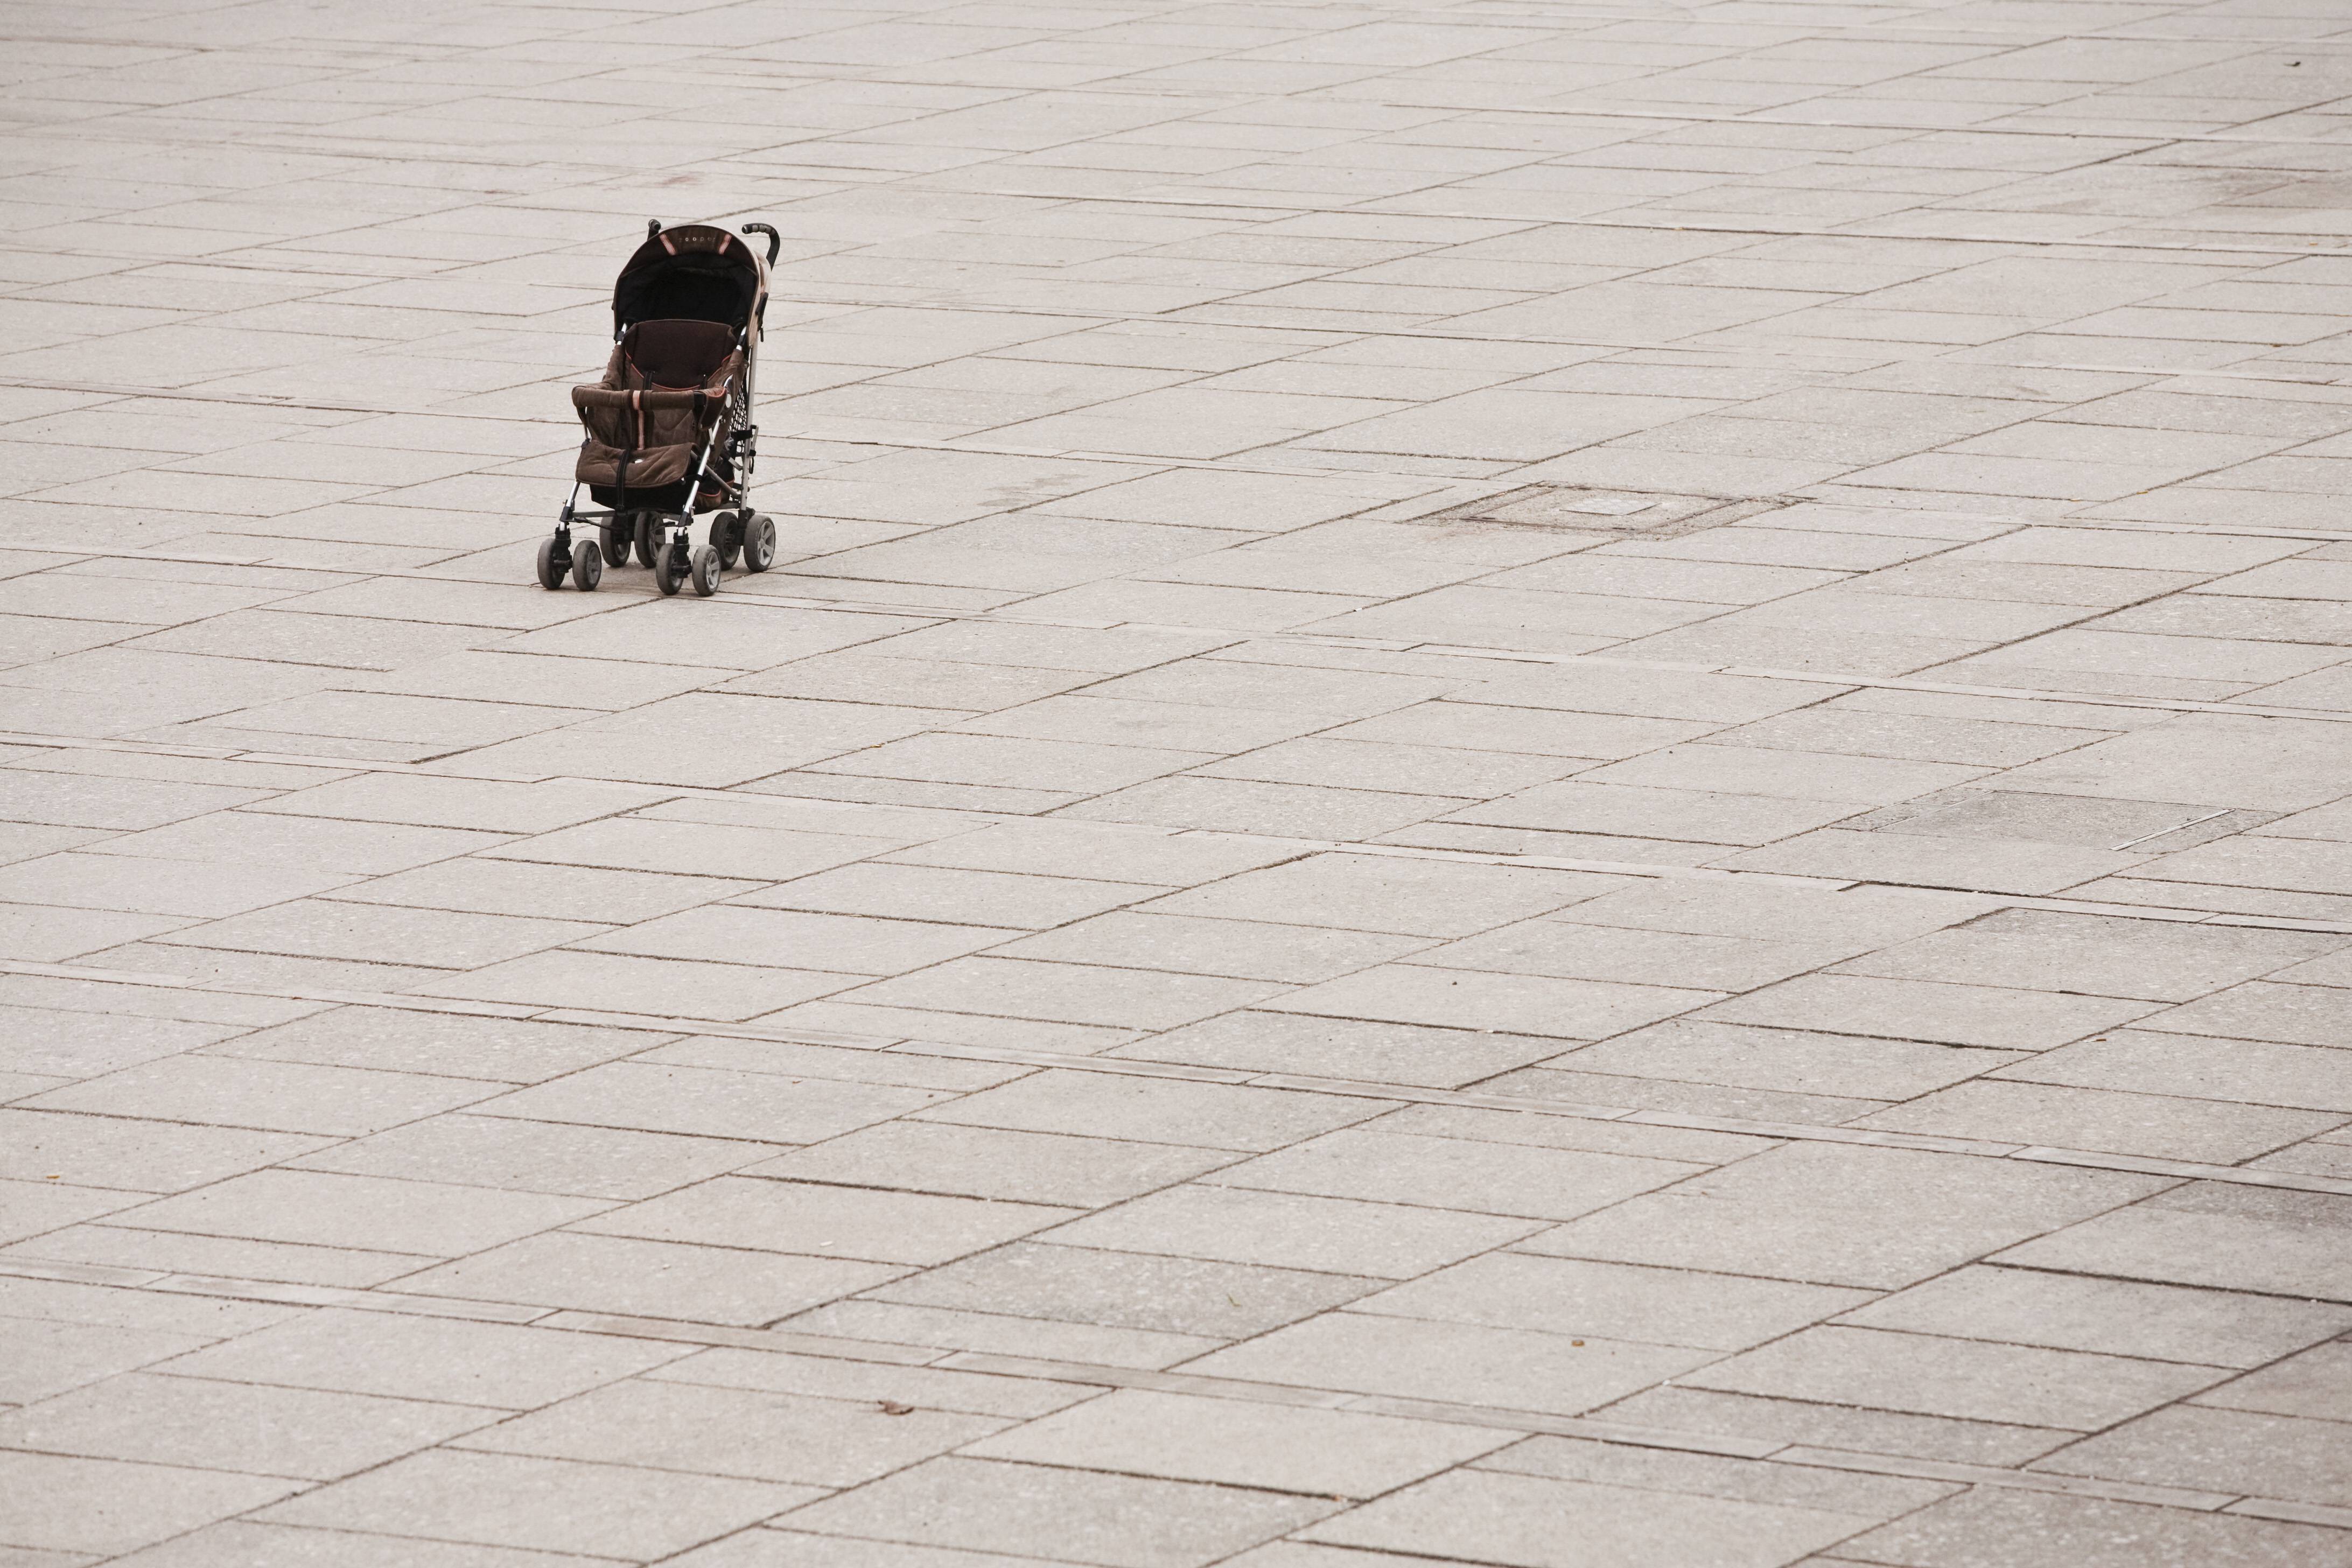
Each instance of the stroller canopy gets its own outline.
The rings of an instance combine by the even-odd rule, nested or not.
[[[755,337],[765,298],[766,267],[744,238],[716,226],[688,224],[673,226],[651,237],[635,251],[616,279],[612,300],[616,335],[636,323],[652,321],[699,321],[716,322]]]

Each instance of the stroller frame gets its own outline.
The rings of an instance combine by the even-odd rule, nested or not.
[[[579,476],[538,553],[537,576],[543,588],[557,589],[568,580],[583,592],[594,590],[604,565],[622,565],[634,549],[639,563],[652,568],[658,591],[668,596],[690,581],[698,597],[716,593],[722,570],[741,562],[749,572],[764,572],[773,561],[776,541],[773,521],[751,508],[750,481],[756,460],[758,428],[753,416],[756,353],[766,301],[767,268],[781,252],[781,236],[771,224],[741,224],[742,234],[767,237],[765,264],[755,259],[747,242],[713,226],[681,225],[666,231],[657,218],[648,221],[646,241],[624,268],[614,292],[614,343],[619,346],[644,320],[629,309],[630,279],[679,254],[678,241],[695,249],[738,247],[756,273],[754,291],[740,320],[728,320],[742,364],[723,389],[723,401],[682,479],[651,487],[653,492],[683,489],[676,509],[630,501],[624,458],[614,500],[602,510],[581,508],[581,489],[604,488]],[[647,410],[696,408],[698,418],[709,395],[706,391],[612,392],[583,387],[574,391],[575,407],[628,405]],[[594,543],[574,542],[574,528],[594,530]],[[706,494],[716,494],[716,506],[703,507]]]

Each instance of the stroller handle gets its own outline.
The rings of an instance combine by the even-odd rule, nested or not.
[[[751,222],[741,226],[742,232],[747,235],[759,234],[767,236],[767,262],[772,266],[776,260],[781,251],[781,236],[773,226],[762,222]]]

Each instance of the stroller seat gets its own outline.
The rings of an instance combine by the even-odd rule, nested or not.
[[[635,323],[619,338],[599,384],[573,388],[572,402],[586,431],[574,474],[600,504],[677,511],[686,504],[685,489],[698,455],[725,411],[744,367],[736,331],[723,323],[695,320],[657,320]],[[713,452],[714,467],[698,504],[717,505],[719,493],[709,479],[731,482],[723,448]]]
[[[719,372],[733,351],[736,333],[723,322],[698,320],[658,320],[636,323],[625,333],[619,346],[621,354],[632,372],[643,378],[641,384],[683,390],[706,384]]]

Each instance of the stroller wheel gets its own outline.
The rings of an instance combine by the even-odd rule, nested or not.
[[[713,517],[710,533],[710,545],[717,552],[721,568],[730,568],[735,565],[742,542],[743,527],[741,515],[732,512],[721,512]]]
[[[709,597],[716,593],[719,584],[722,568],[718,552],[707,544],[693,551],[690,568],[692,584],[698,596]]]
[[[604,569],[604,558],[601,551],[596,545],[575,545],[572,554],[571,575],[573,585],[582,592],[593,592],[598,587]]]
[[[559,541],[551,534],[543,540],[537,553],[536,567],[538,580],[543,588],[552,590],[562,587],[572,563],[559,550]]]
[[[634,526],[616,519],[604,524],[601,531],[601,555],[604,564],[618,567],[627,563],[634,542]]]
[[[763,513],[751,513],[743,518],[739,529],[743,567],[752,573],[765,572],[772,563],[776,549],[776,531],[772,520]]]
[[[635,515],[634,542],[639,564],[651,568],[656,566],[660,543],[654,513],[640,512]]]
[[[691,568],[680,558],[682,552],[673,551],[666,543],[656,542],[656,554],[652,565],[656,585],[664,596],[676,595]]]

